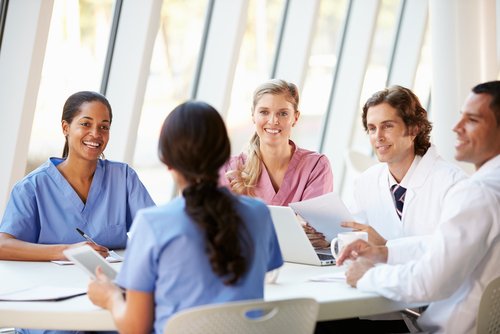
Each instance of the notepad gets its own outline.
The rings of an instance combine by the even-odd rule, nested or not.
[[[0,295],[0,301],[55,301],[64,300],[69,298],[86,294],[86,288],[75,288],[61,287],[45,286],[41,285],[26,289]]]

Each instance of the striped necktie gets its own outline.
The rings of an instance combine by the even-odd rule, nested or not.
[[[405,198],[406,190],[407,189],[397,184],[392,186],[392,191],[394,195],[396,207],[396,211],[400,220],[401,220]]]

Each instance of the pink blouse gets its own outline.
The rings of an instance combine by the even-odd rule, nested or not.
[[[263,199],[267,205],[286,206],[290,203],[297,202],[316,197],[333,191],[333,173],[328,158],[324,155],[304,149],[299,148],[291,141],[289,143],[295,147],[295,151],[285,173],[280,189],[276,192],[272,184],[265,165],[262,162],[262,172],[254,191],[254,196]],[[224,174],[230,170],[238,170],[238,164],[244,165],[247,157],[245,153],[240,153],[239,155],[230,157],[229,161],[221,168],[219,181],[220,185],[225,187],[230,188],[230,181]]]

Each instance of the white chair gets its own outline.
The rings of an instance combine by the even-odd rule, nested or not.
[[[15,334],[15,329],[13,328],[0,328],[0,334]]]
[[[183,333],[195,334],[199,333],[208,334],[281,334],[302,334],[313,333],[319,310],[319,305],[314,299],[304,298],[269,302],[265,302],[261,300],[255,300],[206,305],[181,311],[170,318],[165,327],[164,334],[176,334]]]
[[[489,283],[485,290],[483,292],[480,303],[477,317],[476,328],[476,333],[479,334],[487,333],[490,334],[496,334],[500,333],[500,276]]]

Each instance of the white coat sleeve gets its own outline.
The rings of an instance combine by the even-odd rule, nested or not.
[[[387,241],[386,245],[388,249],[388,258],[387,263],[392,265],[397,264],[402,264],[422,257],[430,243],[433,236],[431,235],[424,235],[422,236],[416,236],[394,239]]]
[[[483,258],[499,234],[498,213],[498,203],[494,194],[481,188],[480,184],[466,181],[456,185],[447,198],[438,228],[425,253],[421,259],[398,265],[382,265],[369,270],[357,283],[357,288],[362,291],[378,293],[387,298],[405,302],[429,302],[447,298],[453,294],[473,272],[477,265]]]

